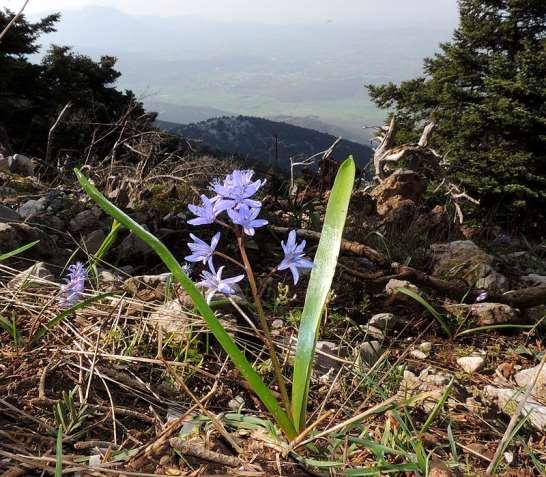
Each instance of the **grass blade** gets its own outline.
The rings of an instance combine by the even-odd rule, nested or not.
[[[57,433],[56,446],[56,453],[55,477],[62,477],[63,471],[63,439],[62,441],[63,435],[62,429],[60,426]]]
[[[443,408],[444,405],[451,393],[455,379],[451,379],[450,383],[448,384],[434,408],[427,418],[418,435],[418,438],[421,438],[428,430],[436,418]]]
[[[474,328],[465,330],[461,332],[456,335],[458,337],[473,333],[484,331],[494,330],[499,329],[532,329],[536,325],[528,325],[506,324],[502,324],[500,325],[491,325]]]
[[[191,298],[195,306],[207,324],[212,333],[248,383],[289,439],[296,437],[296,431],[291,421],[274,396],[219,321],[199,290],[185,273],[179,263],[170,251],[162,242],[106,199],[87,179],[77,168],[75,172],[81,185],[87,194],[108,214],[150,246],[162,260],[178,283],[182,286]]]
[[[23,252],[33,247],[39,243],[40,241],[38,240],[25,245],[24,245],[20,247],[15,250],[8,252],[4,254],[0,255],[0,262],[6,260]]]
[[[339,168],[329,200],[320,240],[314,261],[315,265],[311,273],[301,320],[296,351],[292,395],[292,414],[296,428],[302,430],[305,426],[308,389],[316,343],[322,314],[335,272],[346,218],[353,187],[355,175],[355,167],[353,159],[349,157]]]
[[[397,291],[402,293],[412,298],[420,304],[437,320],[441,327],[450,338],[452,335],[451,331],[446,321],[442,315],[427,301],[420,295],[411,290],[404,288],[399,288]]]

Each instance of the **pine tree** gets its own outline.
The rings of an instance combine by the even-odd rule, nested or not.
[[[459,0],[460,24],[451,42],[440,45],[440,53],[424,61],[424,76],[397,84],[369,86],[370,95],[377,105],[383,108],[393,108],[401,126],[398,138],[403,141],[416,137],[419,127],[424,120],[434,119],[438,126],[433,145],[445,155],[451,176],[472,194],[481,197],[483,212],[503,222],[545,229],[546,208],[546,0]]]
[[[123,115],[125,119],[144,118],[141,122],[150,126],[155,118],[154,114],[146,115],[141,103],[137,102],[131,91],[120,92],[114,85],[120,74],[115,68],[116,58],[105,55],[98,61],[74,52],[68,47],[51,45],[38,65],[29,60],[29,55],[37,53],[41,48],[37,42],[40,36],[54,31],[60,15],[55,13],[35,23],[30,23],[24,15],[19,18],[0,43],[0,129],[3,129],[16,151],[43,156],[47,143],[49,129],[67,103],[72,105],[66,118],[56,134],[55,146],[59,150],[67,150],[77,153],[89,147],[97,124],[116,123]],[[13,17],[13,12],[0,10],[0,32]],[[105,155],[112,146],[107,139],[94,149],[96,153]]]

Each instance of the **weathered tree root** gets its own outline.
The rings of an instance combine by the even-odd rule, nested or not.
[[[231,467],[237,467],[243,464],[240,459],[236,457],[230,456],[206,449],[201,445],[187,441],[178,437],[169,439],[170,444],[172,448],[177,450],[186,455],[189,455],[204,460]]]
[[[431,288],[442,293],[451,298],[460,299],[465,296],[466,302],[475,302],[476,298],[484,291],[480,289],[469,289],[469,286],[462,281],[449,281],[430,276],[413,268],[404,266],[400,266],[393,269],[397,274],[393,276],[381,278],[382,281],[393,278],[401,280],[407,280],[415,284]],[[489,302],[505,304],[518,308],[528,308],[541,305],[546,303],[546,286],[539,286],[510,291],[503,294],[489,294],[487,301]]]
[[[380,252],[370,247],[360,243],[346,240],[342,240],[341,245],[341,250],[352,254],[364,257],[381,264],[387,263],[386,257]],[[297,229],[298,236],[305,239],[316,241],[320,240],[321,234],[314,231],[301,229]],[[271,229],[281,234],[286,234],[292,229],[285,227],[271,226]]]

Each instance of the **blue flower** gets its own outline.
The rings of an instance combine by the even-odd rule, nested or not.
[[[487,300],[489,296],[489,294],[487,291],[483,291],[477,296],[476,301],[477,303],[483,302]]]
[[[262,219],[257,219],[257,217],[260,212],[261,208],[250,208],[243,204],[237,210],[233,209],[228,209],[227,212],[230,218],[233,223],[241,226],[246,234],[253,237],[256,231],[253,229],[267,225],[269,221]]]
[[[210,271],[203,271],[201,275],[202,281],[197,285],[207,288],[206,299],[208,304],[216,293],[220,293],[226,295],[232,295],[236,293],[232,286],[233,285],[244,279],[244,275],[240,275],[235,277],[222,279],[222,274],[224,266],[221,267],[216,271],[211,261],[209,261],[209,267]]]
[[[68,273],[64,280],[65,280],[66,284],[61,286],[61,294],[59,298],[59,305],[64,308],[69,308],[77,304],[82,297],[85,286],[85,282],[87,278],[87,273],[82,262],[76,262],[76,263],[68,267]]]
[[[217,195],[215,206],[217,211],[220,212],[245,205],[250,208],[257,208],[261,207],[261,203],[250,198],[265,184],[265,180],[252,181],[254,172],[249,170],[245,171],[240,170],[236,170],[231,174],[227,175],[222,184],[218,183],[212,184],[212,189]]]
[[[284,258],[278,266],[278,270],[290,269],[293,276],[295,286],[299,280],[299,269],[309,269],[313,267],[313,262],[304,256],[304,250],[307,241],[303,240],[300,244],[296,244],[296,231],[292,230],[289,235],[286,245],[283,240],[281,243],[284,253]]]
[[[213,201],[212,201],[204,195],[201,194],[202,206],[197,206],[192,204],[188,205],[189,210],[197,217],[194,219],[188,220],[188,223],[192,225],[200,225],[213,224],[218,214]]]
[[[188,243],[188,247],[191,249],[192,254],[185,257],[185,260],[189,262],[197,262],[202,261],[205,265],[207,261],[211,261],[221,236],[220,231],[212,237],[210,245],[204,241],[192,234],[190,236],[193,242]]]

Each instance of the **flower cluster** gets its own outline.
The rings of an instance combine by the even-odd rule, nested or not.
[[[225,212],[232,224],[248,236],[255,236],[255,229],[268,225],[268,221],[258,217],[261,211],[262,203],[253,197],[265,183],[265,180],[253,180],[254,172],[246,170],[235,170],[221,182],[217,181],[211,184],[211,190],[216,194],[212,197],[201,195],[201,205],[188,205],[189,210],[196,217],[187,221],[192,225],[205,225],[214,223],[221,214]],[[220,233],[216,233],[209,244],[193,234],[189,234],[193,242],[187,243],[192,253],[184,258],[189,262],[201,262],[208,265],[209,270],[202,272],[201,276],[202,280],[198,285],[208,289],[206,296],[208,303],[216,293],[232,296],[235,292],[233,285],[243,279],[245,275],[241,275],[231,278],[222,278],[223,266],[216,271],[213,262],[213,256],[217,253],[216,249],[220,240]],[[287,242],[282,241],[281,245],[284,252],[284,258],[276,269],[280,270],[290,269],[295,285],[299,279],[299,270],[313,268],[313,262],[305,257],[304,250],[306,244],[305,240],[298,244],[296,240],[296,233],[293,229],[289,234]]]
[[[61,288],[61,293],[59,297],[59,303],[62,308],[69,308],[78,303],[83,294],[87,277],[87,273],[82,262],[76,262],[76,263],[68,267],[68,273],[64,280],[66,282]]]

